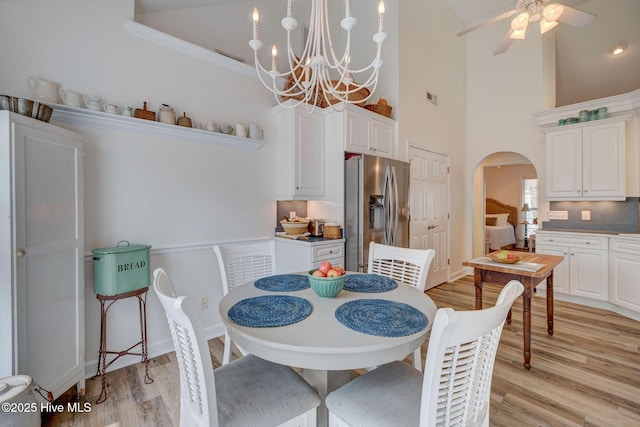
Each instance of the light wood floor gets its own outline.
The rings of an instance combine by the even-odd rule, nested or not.
[[[640,323],[607,311],[556,301],[555,306],[555,334],[550,338],[546,332],[546,306],[543,298],[535,297],[532,303],[532,368],[527,372],[522,365],[522,306],[520,298],[514,305],[512,324],[504,327],[493,374],[490,421],[492,426],[640,426]],[[108,400],[100,405],[92,404],[90,413],[63,413],[47,420],[44,426],[155,426],[178,426],[179,402],[178,370],[174,354],[170,353],[150,360],[150,370],[155,382],[149,385],[143,384],[144,370],[140,364],[108,373],[109,389]],[[474,295],[472,275],[460,280],[431,289],[427,293],[439,307],[449,306],[462,310],[474,309]],[[210,341],[211,356],[215,367],[221,364],[223,344],[219,338]],[[501,288],[486,284],[483,293],[485,306],[493,304]],[[93,381],[87,380],[87,401],[94,403],[100,390],[100,379]],[[362,372],[353,371],[354,377]]]

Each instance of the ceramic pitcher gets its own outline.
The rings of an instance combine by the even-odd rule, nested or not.
[[[48,81],[32,76],[28,78],[28,83],[35,97],[39,100],[47,102],[56,103],[58,102],[59,89],[59,85],[56,83]]]

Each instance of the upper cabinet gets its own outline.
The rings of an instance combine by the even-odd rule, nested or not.
[[[547,193],[547,200],[625,200],[625,120],[608,119],[602,121],[590,122],[558,128],[558,130],[550,131],[546,133]]]
[[[344,111],[335,111],[327,113],[327,128],[329,133],[336,132],[335,138],[344,142],[343,147],[345,151],[366,154],[390,158],[394,158],[396,121],[354,105],[348,105]]]
[[[276,163],[276,197],[280,200],[304,200],[323,199],[325,195],[325,117],[322,109],[316,109],[312,112],[308,112],[303,104],[294,108],[287,108],[279,106],[274,108],[278,130],[277,154]]]
[[[534,114],[539,127],[545,136],[546,156],[546,199],[550,201],[609,200],[623,200],[627,197],[640,197],[640,116],[640,89],[629,93],[559,107]],[[608,118],[565,125],[559,125],[560,120],[578,116],[578,112],[585,110],[598,110],[603,107],[607,108]]]

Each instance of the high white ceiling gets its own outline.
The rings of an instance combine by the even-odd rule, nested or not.
[[[640,88],[640,28],[640,0],[554,0],[557,2],[589,12],[597,16],[596,20],[584,28],[578,29],[562,23],[554,29],[556,40],[556,105],[560,106],[630,92]],[[517,0],[445,0],[467,26],[470,26],[515,8]],[[625,43],[629,47],[625,54],[615,57],[608,53],[615,44]],[[506,34],[509,28],[511,18],[490,25],[501,26]],[[513,43],[523,43],[527,41],[517,40]],[[496,46],[502,41],[497,38]]]
[[[577,29],[565,24],[561,24],[553,30],[556,37],[556,87],[557,95],[556,105],[560,106],[630,92],[640,88],[640,0],[556,0],[556,1],[597,15],[597,19],[586,27]],[[469,26],[515,8],[517,0],[444,0],[468,27]],[[216,5],[225,3],[250,2],[250,0],[136,0],[136,12],[141,13],[163,10]],[[629,50],[623,55],[615,57],[609,54],[610,48],[619,43],[625,43]],[[510,23],[510,18],[490,25],[502,26],[507,33]],[[456,33],[464,28],[454,28],[451,33]],[[501,39],[496,39],[496,46],[500,43]],[[514,43],[526,43],[517,39]],[[424,0],[401,0],[405,1],[426,1]],[[504,55],[510,55],[508,50]]]

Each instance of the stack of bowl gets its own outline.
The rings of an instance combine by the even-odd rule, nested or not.
[[[0,95],[0,110],[6,110],[49,123],[53,112],[53,108],[45,104],[35,101],[29,99],[16,97],[5,95]]]
[[[281,223],[282,226],[288,235],[298,235],[302,234],[306,232],[309,224],[309,220],[282,220]]]

